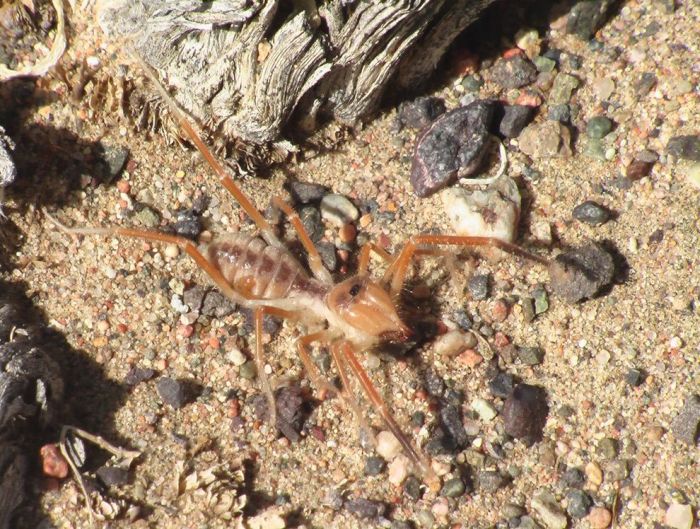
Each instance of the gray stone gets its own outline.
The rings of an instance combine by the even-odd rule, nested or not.
[[[576,3],[569,13],[567,20],[567,33],[573,34],[584,40],[590,39],[601,26],[605,20],[608,9],[612,0],[583,0]]]
[[[591,497],[586,492],[576,489],[569,491],[566,496],[567,502],[567,513],[574,518],[580,519],[586,516],[593,504]]]
[[[313,206],[305,206],[299,212],[299,216],[302,223],[309,236],[313,242],[317,242],[324,236],[324,228],[321,219],[321,214],[317,208]]]
[[[458,477],[447,480],[440,491],[440,495],[451,498],[456,498],[464,494],[465,490],[465,485],[462,479]]]
[[[540,491],[531,501],[531,506],[537,515],[538,519],[542,522],[547,529],[567,529],[568,521],[566,516],[554,497],[549,491]]]
[[[549,411],[545,390],[537,386],[520,383],[506,400],[501,413],[503,418],[505,432],[515,438],[521,439],[527,444],[531,444],[542,438],[542,434]]]
[[[521,54],[517,54],[510,58],[497,61],[490,73],[492,77],[492,81],[506,89],[520,88],[534,82],[537,77],[537,70],[533,63]]]
[[[571,132],[567,126],[559,122],[549,120],[542,122],[529,125],[522,131],[518,138],[519,147],[522,152],[534,159],[557,157],[566,157],[571,156],[572,152],[571,147]]]
[[[474,300],[483,300],[488,298],[490,287],[490,274],[476,274],[469,279],[468,288]]]
[[[363,498],[354,498],[345,501],[344,505],[345,509],[361,519],[371,519],[376,518],[384,513],[385,509],[385,505],[380,502]]]
[[[518,347],[518,357],[521,362],[526,365],[532,366],[541,364],[544,358],[544,352],[541,348],[537,347]]]
[[[102,466],[95,473],[101,482],[108,487],[125,485],[129,479],[129,474],[128,470],[123,468],[110,466]]]
[[[489,129],[493,114],[493,105],[490,101],[480,100],[441,115],[418,138],[414,153],[410,179],[416,195],[423,197],[429,196],[453,182],[458,177],[468,177],[479,168],[489,137]]]
[[[586,133],[589,138],[597,139],[601,139],[611,132],[614,123],[608,118],[604,116],[597,116],[588,120],[586,127]]]
[[[700,424],[700,396],[696,395],[689,395],[680,411],[671,424],[671,430],[675,437],[691,446],[695,446],[698,439],[698,432]]]
[[[295,181],[291,181],[289,184],[289,190],[294,202],[302,204],[307,204],[319,202],[329,191],[327,187],[316,183]]]
[[[572,215],[575,219],[593,226],[598,226],[603,224],[609,220],[611,215],[609,210],[595,201],[587,200],[574,208]]]
[[[129,154],[128,148],[122,146],[107,144],[101,144],[102,151],[102,159],[105,165],[105,181],[108,183],[112,181],[118,177],[126,164]]]
[[[603,287],[609,285],[614,278],[615,266],[612,256],[598,243],[592,242],[587,245],[558,255],[549,267],[550,285],[555,294],[571,303],[575,303],[586,298],[590,298],[597,294]]]
[[[577,78],[569,74],[563,73],[559,73],[555,78],[547,101],[550,106],[557,105],[566,104],[570,101],[573,91],[579,86],[580,82]]]
[[[156,383],[156,389],[162,401],[175,409],[179,409],[186,405],[190,400],[190,396],[185,382],[168,377],[161,377]]]
[[[618,452],[618,444],[616,439],[610,438],[604,438],[599,441],[596,452],[600,458],[607,460],[612,460],[617,456]]]
[[[669,140],[666,147],[666,152],[671,155],[677,158],[695,161],[700,161],[700,135],[684,135],[674,137]]]
[[[480,492],[492,493],[507,485],[509,481],[507,477],[503,476],[500,472],[488,470],[489,471],[482,471],[477,473],[477,487]]]
[[[566,123],[570,122],[571,118],[571,110],[569,104],[565,103],[562,104],[550,105],[548,109],[547,118],[550,120]]]
[[[371,476],[375,476],[381,474],[384,470],[386,466],[385,460],[382,457],[373,456],[366,458],[365,467],[365,474]]]
[[[136,211],[135,217],[139,223],[143,226],[147,228],[155,228],[159,226],[160,222],[160,217],[158,213],[153,209],[148,206],[143,205]]]
[[[521,132],[531,121],[534,113],[532,107],[521,105],[506,105],[504,108],[504,114],[499,125],[499,132],[504,136],[508,138],[516,138]]]
[[[507,398],[512,392],[514,385],[514,378],[512,374],[500,372],[489,381],[489,389],[492,395],[501,398]]]
[[[403,126],[415,129],[422,129],[430,124],[439,116],[444,113],[446,109],[444,99],[432,96],[424,96],[409,102],[401,103],[398,110],[398,119]]]

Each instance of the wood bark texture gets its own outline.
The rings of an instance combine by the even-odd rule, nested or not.
[[[103,29],[116,40],[120,39],[154,68],[171,88],[178,103],[202,124],[221,133],[225,138],[258,145],[282,140],[283,128],[291,122],[303,123],[307,133],[315,129],[317,115],[352,125],[373,116],[387,89],[414,92],[431,76],[447,48],[492,0],[298,0],[294,1],[266,0],[103,0],[98,8],[98,18]]]

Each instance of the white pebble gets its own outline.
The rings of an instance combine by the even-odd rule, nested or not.
[[[455,234],[465,236],[494,237],[510,243],[515,239],[520,212],[521,197],[516,184],[511,178],[501,177],[494,184],[483,191],[479,190],[469,190],[458,187],[446,189],[441,194],[444,209]]]
[[[244,364],[247,360],[246,356],[237,348],[232,348],[226,355],[227,359],[235,366],[240,366]]]
[[[477,398],[472,401],[471,406],[474,411],[478,414],[481,420],[485,422],[489,422],[495,418],[497,414],[496,410],[493,407],[489,402],[481,398]]]
[[[673,503],[669,506],[665,514],[664,521],[665,525],[674,529],[691,529],[693,522],[693,513],[690,505],[678,504]]]
[[[410,460],[404,454],[399,454],[388,466],[389,481],[394,485],[398,486],[405,480],[408,475],[408,471],[410,464]]]
[[[328,194],[321,199],[320,206],[320,212],[323,219],[340,228],[347,223],[356,221],[359,217],[359,212],[349,199],[342,195],[336,194]]]
[[[110,267],[106,266],[104,267],[103,268],[103,272],[107,278],[111,279],[115,279],[117,274],[116,270]]]
[[[377,443],[376,450],[378,454],[389,462],[401,452],[401,445],[395,436],[390,431],[381,431],[377,436]]]
[[[177,257],[179,254],[179,247],[175,244],[168,244],[165,248],[163,254],[168,258],[172,258],[170,259]]]
[[[673,336],[669,341],[669,346],[674,349],[678,349],[682,347],[683,346],[683,342],[681,338],[677,336]]]
[[[185,314],[189,311],[189,307],[183,303],[182,299],[178,294],[173,294],[171,298],[170,304],[173,309],[177,312],[181,314]]]
[[[467,341],[466,336],[462,331],[454,330],[446,333],[441,336],[435,341],[434,348],[435,353],[441,356],[452,357],[460,353],[467,348]]]

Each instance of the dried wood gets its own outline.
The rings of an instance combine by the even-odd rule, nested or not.
[[[108,34],[129,44],[170,86],[178,103],[201,123],[222,133],[224,137],[258,145],[281,140],[285,126],[294,121],[314,128],[317,115],[352,125],[370,118],[377,110],[387,90],[413,91],[430,77],[447,48],[492,0],[366,0],[360,1],[344,0],[283,2],[279,0],[220,0],[209,2],[194,0],[103,0],[98,9],[99,23]]]

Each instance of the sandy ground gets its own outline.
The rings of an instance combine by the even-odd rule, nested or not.
[[[605,296],[573,306],[550,296],[550,309],[527,324],[518,300],[548,280],[546,270],[515,258],[465,260],[462,281],[475,270],[494,275],[492,297],[479,302],[448,279],[438,261],[423,266],[419,272],[433,293],[434,313],[449,321],[457,308],[479,317],[519,346],[539,346],[546,352],[541,365],[506,364],[505,369],[525,382],[545,387],[551,409],[542,441],[531,448],[503,436],[500,416],[487,423],[470,416],[470,402],[481,396],[499,409],[503,402],[489,394],[486,362],[472,368],[437,354],[430,342],[403,361],[382,355],[367,369],[407,432],[413,412],[426,412],[426,427],[413,438],[425,440],[436,410],[420,389],[429,366],[466,397],[464,409],[480,430],[468,451],[438,458],[446,480],[461,473],[472,476],[492,468],[512,477],[511,483],[493,493],[476,489],[453,500],[427,492],[416,501],[388,482],[386,472],[370,478],[363,469],[370,452],[362,449],[353,415],[332,398],[319,403],[308,422],[313,426],[299,443],[274,439],[246,401],[259,391],[256,381],[243,378],[230,359],[235,348],[250,356],[252,341],[239,312],[222,318],[199,318],[190,337],[170,300],[186,286],[208,282],[190,260],[165,247],[132,240],[87,237],[78,242],[59,232],[40,215],[9,214],[21,237],[7,278],[24,281],[37,304],[74,349],[69,379],[79,425],[115,442],[144,451],[132,470],[131,482],[115,493],[143,507],[135,523],[119,517],[109,527],[232,527],[214,509],[218,497],[209,489],[177,493],[176,477],[190,475],[193,468],[245,469],[245,487],[224,483],[222,489],[247,495],[246,519],[261,513],[280,512],[289,527],[390,527],[393,520],[434,521],[433,527],[489,527],[501,520],[505,503],[521,504],[531,515],[530,499],[543,489],[553,492],[563,508],[568,487],[560,482],[563,470],[588,467],[585,489],[599,506],[616,510],[617,528],[643,528],[662,522],[669,504],[677,502],[700,507],[699,451],[677,440],[669,429],[685,399],[700,389],[700,255],[700,192],[685,177],[689,164],[664,156],[668,138],[700,131],[698,99],[700,7],[688,0],[670,15],[650,0],[626,3],[598,35],[607,48],[622,47],[619,58],[608,61],[582,41],[558,31],[549,32],[550,45],[581,56],[580,87],[572,98],[581,108],[574,123],[581,131],[572,158],[528,160],[509,142],[510,175],[517,179],[526,199],[520,241],[545,256],[592,239],[609,241],[624,257],[629,269]],[[164,226],[175,209],[189,206],[200,193],[211,198],[204,222],[213,233],[249,229],[239,209],[193,152],[134,131],[127,121],[87,102],[67,103],[65,85],[55,78],[40,82],[46,97],[28,114],[28,122],[72,134],[75,157],[95,141],[128,147],[132,161],[116,185],[78,185],[57,205],[48,197],[45,204],[65,223],[78,226],[136,225],[128,213],[137,196],[161,214]],[[388,111],[337,151],[271,171],[267,179],[244,178],[242,187],[263,210],[288,178],[320,183],[357,201],[378,200],[380,211],[359,232],[396,250],[409,234],[430,231],[448,232],[439,198],[417,199],[408,180],[414,134],[394,131],[395,111]],[[132,366],[149,367],[168,377],[191,379],[206,389],[196,401],[177,411],[161,403],[153,380],[128,389],[123,381]],[[608,162],[582,156],[585,120],[604,111],[592,87],[599,78],[613,79],[615,87],[606,114],[618,124],[603,144],[612,150]],[[90,522],[76,483],[70,479],[41,496],[40,509],[55,527],[88,527]],[[303,330],[287,323],[266,348],[274,379],[304,379],[292,342]],[[68,53],[67,65],[89,56],[99,57],[105,72],[115,71],[115,51],[101,41],[89,23]],[[662,154],[649,175],[622,190],[613,183],[636,153],[645,147]],[[378,500],[387,506],[383,520],[362,520],[332,502],[338,495]],[[614,220],[595,228],[572,219],[572,208],[585,200],[597,200],[616,214]],[[644,71],[657,73],[658,84],[646,97],[634,97],[632,83]],[[69,186],[49,160],[36,178],[51,190]],[[452,78],[435,91],[453,108],[463,94],[459,79]],[[535,248],[532,227],[548,225],[556,237],[551,247]],[[513,305],[504,322],[493,322],[493,304],[501,298]],[[630,368],[642,369],[648,376],[639,387],[629,387],[624,377]],[[603,438],[617,439],[618,452],[607,461],[597,446]],[[473,468],[464,462],[472,451],[487,454],[483,469]],[[515,97],[487,81],[479,96]],[[504,449],[501,459],[486,453],[485,445],[496,442]],[[535,182],[522,176],[525,163],[542,173]],[[590,528],[590,521],[570,519],[569,528]],[[661,28],[647,36],[643,31],[655,20]],[[689,93],[675,88],[685,79],[692,84]],[[326,238],[336,240],[338,230],[327,225]],[[595,465],[603,472],[603,483],[595,483]],[[47,144],[47,148],[65,148],[63,140]]]

